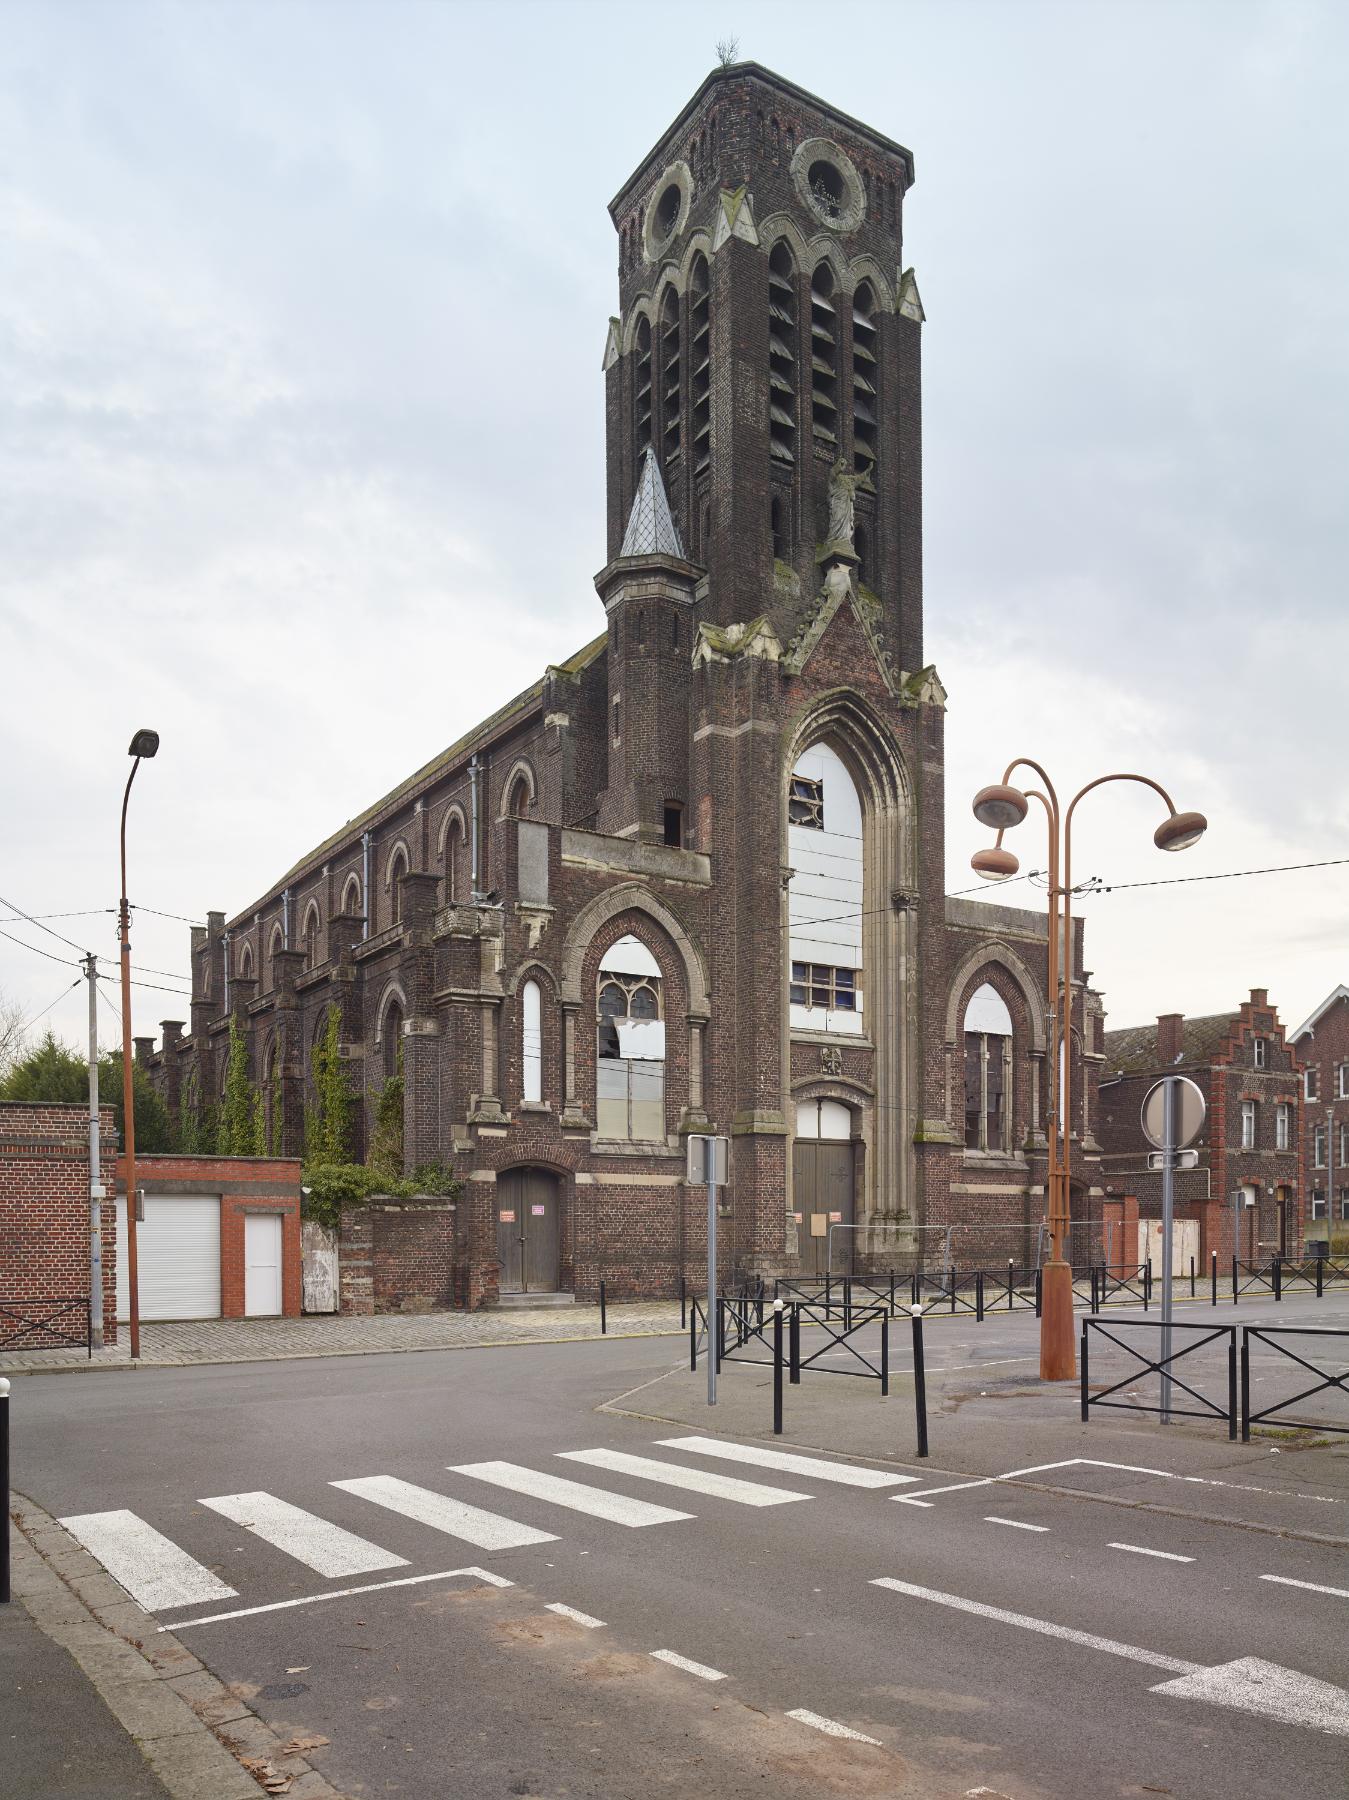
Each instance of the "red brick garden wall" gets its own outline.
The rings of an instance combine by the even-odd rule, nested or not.
[[[87,1313],[79,1309],[89,1292],[89,1235],[90,1183],[87,1109],[77,1105],[8,1102],[0,1104],[0,1313],[0,1343],[47,1349],[87,1332]],[[113,1171],[116,1143],[111,1106],[100,1108],[100,1174],[108,1196],[102,1205],[104,1341],[116,1342],[116,1247]],[[30,1321],[49,1317],[53,1319],[54,1331],[35,1329]]]

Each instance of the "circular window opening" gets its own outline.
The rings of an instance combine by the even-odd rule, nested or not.
[[[840,171],[831,163],[823,159],[817,159],[809,165],[807,176],[810,192],[822,212],[832,220],[837,220],[842,214],[844,206],[844,182]]]
[[[656,214],[656,234],[662,241],[672,233],[679,215],[682,197],[678,184],[672,182],[663,191],[657,203]]]

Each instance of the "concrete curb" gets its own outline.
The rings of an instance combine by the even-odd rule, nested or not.
[[[345,1800],[302,1755],[282,1755],[282,1739],[208,1671],[194,1655],[134,1602],[48,1513],[24,1496],[10,1493],[10,1513],[14,1523],[12,1581],[14,1598],[21,1602],[36,1626],[71,1655],[174,1800],[259,1800],[265,1775],[291,1777],[286,1800]],[[245,1756],[259,1765],[257,1777],[243,1764]]]

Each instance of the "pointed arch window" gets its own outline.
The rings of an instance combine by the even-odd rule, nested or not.
[[[838,327],[834,278],[828,263],[821,263],[814,272],[811,285],[812,426],[815,437],[831,445],[838,443]]]
[[[635,344],[634,386],[634,433],[636,462],[639,468],[645,452],[652,445],[652,333],[649,321],[643,316],[638,323]]]
[[[877,457],[879,406],[879,364],[877,352],[876,303],[874,291],[868,282],[862,282],[856,291],[853,301],[853,395],[854,471],[860,475],[872,475]]]
[[[273,928],[270,936],[268,948],[268,959],[273,987],[276,979],[275,966],[276,953],[284,947],[284,935],[281,925],[277,924]]]
[[[596,1114],[597,1132],[602,1139],[652,1141],[664,1139],[665,1026],[660,968],[649,949],[630,934],[617,940],[603,955],[598,976]]]
[[[524,983],[521,992],[522,1068],[522,1099],[527,1102],[542,1102],[542,992],[538,982],[530,978]]]
[[[769,261],[769,387],[770,449],[773,457],[788,463],[795,462],[796,452],[798,407],[797,370],[798,350],[796,272],[790,249],[785,242],[779,242],[771,253]]]
[[[864,958],[863,954],[864,860],[861,798],[845,762],[829,744],[817,743],[798,757],[789,775],[787,860],[794,871],[788,890],[790,947],[789,1018],[791,1029],[857,1035],[864,1030]]]
[[[964,1042],[965,1064],[965,1147],[970,1150],[1005,1151],[1010,1147],[1010,1078],[1013,1029],[1011,1015],[1003,998],[990,983],[985,982],[973,993],[966,1009]]]
[[[237,969],[237,978],[247,980],[253,977],[254,969],[252,948],[250,943],[245,942],[239,954]]]
[[[302,937],[306,971],[312,971],[318,964],[318,948],[319,916],[317,907],[311,904],[305,915]]]
[[[394,853],[389,870],[390,907],[391,923],[396,924],[401,922],[402,893],[400,885],[401,877],[407,873],[409,864],[405,851],[401,847]]]
[[[674,288],[670,287],[666,293],[661,312],[660,353],[660,380],[662,435],[662,460],[668,475],[681,456],[681,355],[680,300]]]
[[[708,266],[705,258],[699,255],[694,261],[691,272],[689,321],[693,452],[695,473],[701,473],[710,466],[710,289]]]
[[[466,898],[463,868],[464,856],[464,829],[458,813],[452,816],[446,829],[444,857],[444,891],[446,904],[454,904]]]
[[[343,889],[341,912],[347,916],[360,916],[363,904],[360,878],[353,873],[347,880]]]
[[[385,1010],[381,1034],[383,1075],[386,1081],[395,1078],[401,1071],[402,1040],[404,1015],[402,1005],[396,999],[391,1001]]]

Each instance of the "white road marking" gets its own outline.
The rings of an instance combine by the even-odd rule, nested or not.
[[[452,1472],[462,1473],[510,1490],[625,1526],[641,1527],[690,1519],[693,1515],[503,1461],[486,1461],[451,1467]]]
[[[1305,1494],[1224,1481],[1220,1479],[1189,1476],[1144,1466],[1123,1464],[1098,1459],[1074,1458],[1010,1471],[995,1477],[972,1479],[922,1491],[923,1496],[950,1493],[1014,1480],[1036,1474],[1077,1467],[1095,1467],[1244,1491],[1268,1494],[1282,1499],[1295,1498],[1333,1504],[1341,1503],[1336,1497]],[[893,1495],[893,1499],[898,1503],[911,1505],[928,1503],[917,1496]]]
[[[408,1560],[262,1490],[202,1499],[200,1503],[225,1516],[325,1577],[348,1576],[396,1566],[407,1566]]]
[[[1315,1583],[1274,1575],[1260,1575],[1261,1580],[1339,1597],[1349,1598],[1349,1589]]]
[[[598,1449],[555,1453],[565,1459],[753,1507],[766,1507],[811,1499],[810,1495],[758,1485],[713,1471],[672,1464],[619,1451]]]
[[[871,1584],[958,1610],[1173,1672],[1177,1678],[1153,1686],[1150,1692],[1201,1701],[1349,1737],[1349,1693],[1324,1681],[1251,1657],[1207,1667],[956,1596],[885,1577],[874,1579]]]
[[[881,1577],[870,1583],[912,1597],[930,1601],[983,1618],[1029,1630],[1183,1675],[1195,1673],[1201,1665],[1152,1652],[1092,1634],[888,1577]]]
[[[1044,1526],[1023,1521],[1013,1520],[993,1515],[985,1516],[984,1522],[1040,1533],[1048,1532],[1050,1528]]]
[[[917,1482],[920,1478],[908,1475],[897,1474],[754,1445],[744,1445],[707,1437],[692,1436],[658,1441],[661,1447],[673,1448],[798,1475],[810,1479],[823,1480],[861,1488],[875,1489]]]
[[[879,1741],[860,1732],[805,1709],[796,1709],[788,1712],[786,1716],[833,1737],[846,1739],[878,1746]]]
[[[511,1581],[476,1566],[462,1568],[350,1587],[308,1596],[179,1621],[170,1626],[159,1626],[159,1631],[180,1631],[185,1628],[293,1608],[350,1596],[421,1584],[462,1576],[474,1576],[482,1583],[501,1588],[513,1586]]]
[[[603,1627],[606,1622],[561,1603],[548,1603],[546,1608],[587,1628],[594,1629]]]
[[[439,1493],[393,1477],[375,1476],[331,1482],[334,1487],[361,1497],[432,1528],[492,1551],[557,1540],[556,1535],[459,1501]]]
[[[1112,1549],[1183,1563],[1192,1563],[1196,1560],[1192,1557],[1151,1548],[1119,1542],[1111,1542],[1106,1546]]]
[[[134,1513],[123,1509],[66,1517],[59,1522],[91,1553],[140,1606],[150,1611],[236,1597],[237,1590],[225,1584],[210,1571]]]
[[[649,1652],[652,1657],[707,1681],[719,1681],[727,1678],[725,1674],[707,1665],[702,1664],[665,1649]]]

